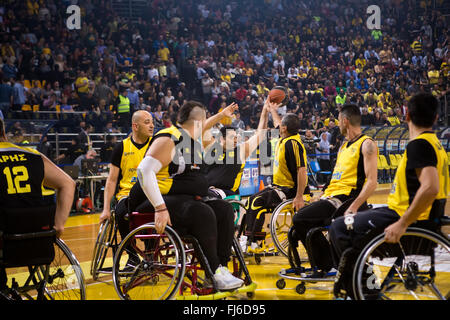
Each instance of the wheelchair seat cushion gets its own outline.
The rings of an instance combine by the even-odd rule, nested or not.
[[[51,263],[54,258],[54,254],[55,230],[53,230],[55,213],[55,206],[24,208],[0,208],[0,229],[2,242],[0,245],[0,265],[6,267],[16,267],[32,265],[42,265]]]

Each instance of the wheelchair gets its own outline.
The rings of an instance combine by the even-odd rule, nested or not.
[[[271,213],[268,225],[268,232],[264,231],[254,233],[254,239],[259,242],[260,248],[254,250],[250,249],[243,254],[247,257],[254,257],[256,264],[261,264],[261,257],[268,256],[279,256],[280,254],[283,256],[288,257],[288,244],[287,235],[289,230],[292,225],[292,218],[295,213],[295,211],[292,205],[293,199],[288,199],[281,202]],[[251,231],[244,231],[245,227],[245,214],[243,221],[239,227],[237,236],[240,237],[242,235],[248,236],[253,235]],[[304,195],[305,205],[308,205],[311,197],[308,195]],[[245,209],[245,204],[240,203],[240,206]],[[306,252],[303,252],[302,257],[306,257]],[[256,218],[259,218],[259,214]]]
[[[248,298],[253,298],[256,285],[252,280],[247,268],[237,240],[233,238],[232,253],[232,258],[228,266],[233,275],[244,280],[244,285],[240,288],[228,291],[219,291],[215,282],[212,271],[198,242],[194,237],[186,234],[180,236],[171,226],[166,226],[164,234],[158,234],[155,229],[154,220],[154,213],[133,212],[129,216],[130,228],[131,232],[122,240],[115,254],[112,271],[115,290],[121,300],[166,300],[170,299],[185,300],[211,300],[222,299],[242,293],[246,293]]]
[[[312,244],[315,240],[315,236],[319,233],[325,233],[327,236],[328,229],[332,221],[337,217],[342,216],[351,204],[354,199],[348,199],[341,204],[335,211],[327,222],[325,227],[319,227],[309,230],[306,237],[306,249],[299,241],[297,248],[287,240],[288,246],[287,250],[288,252],[287,256],[290,264],[290,268],[281,270],[278,274],[281,279],[276,281],[276,287],[281,290],[286,287],[286,280],[290,280],[301,281],[294,290],[300,295],[306,293],[306,283],[313,283],[320,282],[331,283],[335,281],[336,272],[334,271],[329,272],[323,277],[314,277],[314,274],[317,269],[317,265],[314,260],[314,256],[312,253]],[[301,264],[305,263],[310,262],[310,268],[301,267]],[[363,211],[362,207],[359,211]]]
[[[100,274],[112,274],[112,267],[105,267],[104,265],[109,249],[112,249],[112,256],[114,256],[118,246],[117,230],[117,226],[115,220],[115,210],[111,210],[111,217],[100,225],[99,231],[96,240],[93,252],[93,257],[91,262],[90,273],[92,276],[94,281],[98,280]]]
[[[450,300],[450,243],[448,234],[443,232],[442,228],[450,225],[450,219],[447,215],[430,221],[420,221],[409,227],[398,243],[393,244],[384,242],[384,233],[381,233],[368,242],[360,252],[353,269],[352,276],[352,286],[355,299],[360,300],[423,300],[435,299],[440,300]],[[344,252],[343,257],[347,256],[350,249]],[[339,297],[338,291],[335,287],[335,295]]]
[[[39,208],[27,209],[2,209],[2,227],[0,231],[0,268],[4,269],[9,279],[5,289],[0,291],[0,298],[11,300],[86,300],[86,290],[83,272],[78,261],[64,241],[56,237],[56,231],[52,228],[54,219],[54,207]],[[29,219],[28,223],[23,223],[24,219]]]

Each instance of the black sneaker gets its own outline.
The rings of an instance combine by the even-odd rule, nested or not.
[[[313,273],[308,275],[304,278],[311,279],[321,279],[326,278],[328,273],[324,271],[319,270],[315,270],[312,272]],[[311,283],[316,283],[313,281],[311,281]]]

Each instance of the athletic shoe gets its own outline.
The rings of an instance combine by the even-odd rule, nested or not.
[[[256,253],[254,254],[263,253],[264,251],[264,249],[259,246],[256,242],[252,242],[250,246],[250,248],[248,248],[248,253]]]
[[[219,290],[229,290],[236,289],[242,286],[244,282],[244,281],[240,279],[233,276],[226,267],[219,266],[216,271],[214,275],[214,278],[217,284]]]
[[[249,237],[242,235],[239,240],[239,243],[242,251],[244,254],[247,250],[247,238]]]

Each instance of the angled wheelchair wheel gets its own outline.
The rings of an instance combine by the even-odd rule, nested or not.
[[[113,266],[113,280],[116,292],[122,300],[165,300],[174,298],[184,278],[186,262],[186,257],[184,246],[176,232],[171,227],[166,226],[164,233],[161,235],[156,232],[155,227],[153,223],[148,223],[136,228],[125,237],[120,244],[115,254]]]
[[[46,299],[53,300],[86,300],[86,291],[84,275],[79,263],[76,258],[63,240],[57,238],[54,245],[55,251],[55,257],[50,266],[40,266],[41,272],[38,273],[38,277],[41,280],[45,278],[46,268],[48,268],[48,276],[44,293]]]
[[[116,229],[114,213],[112,211],[110,219],[103,222],[100,226],[93,252],[93,256],[91,264],[90,272],[94,280],[97,280],[99,275],[100,271],[103,267],[104,262],[110,247],[114,246],[113,241],[116,234]]]
[[[366,300],[373,299],[396,300],[447,300],[450,296],[450,244],[448,238],[427,230],[413,227],[408,229],[398,243],[392,244],[384,242],[384,234],[379,235],[366,245],[359,256],[353,272],[353,289],[356,299]]]
[[[292,225],[292,219],[295,213],[292,205],[293,199],[284,201],[276,207],[271,216],[270,224],[269,226],[272,239],[275,246],[280,253],[287,257],[288,255],[288,246],[289,244],[287,235],[289,230]]]
[[[289,245],[288,236],[288,232],[292,225],[292,222],[295,211],[292,205],[293,199],[284,201],[276,207],[271,216],[270,224],[269,226],[272,240],[275,246],[280,253],[286,257],[289,257],[288,249]],[[308,261],[308,256],[304,247],[299,243],[298,251],[301,261]]]

